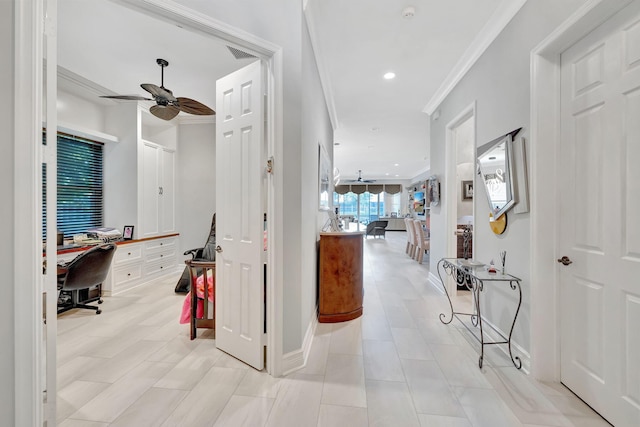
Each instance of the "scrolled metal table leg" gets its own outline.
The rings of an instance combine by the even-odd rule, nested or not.
[[[511,281],[510,286],[513,291],[517,289],[519,293],[519,297],[518,306],[516,310],[511,328],[509,333],[508,340],[508,349],[512,362],[517,369],[521,369],[522,365],[522,361],[518,356],[514,356],[512,352],[511,341],[513,332],[517,317],[518,316],[522,301],[522,295],[521,286],[519,281]]]

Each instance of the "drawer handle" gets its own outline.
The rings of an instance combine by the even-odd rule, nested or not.
[[[163,269],[163,266],[161,266],[160,269]]]
[[[131,254],[131,252],[128,252],[128,256],[132,255]]]
[[[160,257],[162,258],[163,256],[161,253]]]
[[[128,273],[127,276],[131,276],[131,273]]]
[[[164,245],[162,244],[164,243],[160,243],[160,246]]]

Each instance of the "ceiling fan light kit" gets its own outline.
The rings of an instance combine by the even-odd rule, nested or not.
[[[153,84],[147,83],[140,84],[142,88],[151,94],[153,98],[148,98],[140,96],[124,95],[100,96],[103,98],[127,100],[146,101],[156,100],[156,105],[149,108],[152,115],[164,120],[172,120],[181,111],[185,113],[196,115],[215,115],[215,111],[198,101],[184,97],[175,97],[172,91],[164,87],[164,68],[170,64],[165,59],[159,58],[155,61],[161,68],[161,86]]]

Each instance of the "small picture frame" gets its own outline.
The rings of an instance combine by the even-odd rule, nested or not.
[[[464,180],[466,181],[462,181],[462,200],[472,200],[473,198],[473,186],[474,182],[471,180]]]
[[[131,240],[133,239],[134,227],[133,225],[125,225],[123,231],[123,240]]]

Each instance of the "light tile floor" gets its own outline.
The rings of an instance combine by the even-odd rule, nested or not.
[[[102,315],[75,309],[58,317],[58,393],[57,418],[59,426],[188,426],[298,426],[395,426],[465,427],[528,426],[608,426],[606,422],[560,384],[538,383],[514,367],[500,351],[488,351],[482,371],[477,367],[478,347],[461,326],[441,324],[437,315],[447,309],[446,297],[428,283],[428,260],[421,266],[404,254],[405,233],[388,231],[387,238],[365,240],[365,296],[363,316],[348,323],[319,324],[305,368],[280,379],[252,369],[217,349],[211,331],[199,330],[197,339],[190,342],[188,328],[177,321],[184,296],[172,292],[177,276],[104,299]],[[462,297],[456,304],[468,304],[469,299]]]

